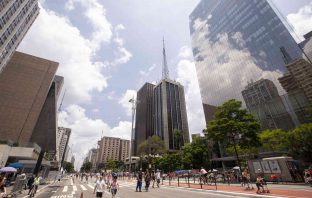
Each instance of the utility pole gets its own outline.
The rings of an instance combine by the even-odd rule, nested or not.
[[[131,173],[132,159],[132,139],[134,131],[134,120],[136,108],[136,103],[138,102],[134,99],[134,95],[133,98],[128,101],[132,104],[132,120],[131,135],[130,139],[129,152],[130,153],[129,156],[129,173]]]

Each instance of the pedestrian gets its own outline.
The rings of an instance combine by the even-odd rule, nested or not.
[[[103,180],[103,176],[100,176],[100,179],[96,181],[96,184],[94,188],[93,194],[95,194],[96,191],[96,198],[102,198],[104,190],[105,190],[105,184]]]
[[[161,174],[159,170],[157,169],[156,175],[157,185],[158,189],[159,187],[161,176]]]
[[[152,176],[151,174],[152,184],[153,182],[152,187],[153,189],[154,187],[154,186],[156,178],[155,171],[152,171]]]
[[[29,191],[28,195],[30,193],[32,185],[33,185],[34,181],[34,176],[33,175],[28,179],[27,184]]]
[[[142,186],[142,182],[143,176],[142,169],[140,169],[137,174],[137,180],[136,191],[137,193],[139,189],[139,192],[143,192],[141,190]]]
[[[119,189],[119,185],[117,181],[117,177],[114,177],[112,183],[111,184],[111,188],[112,198],[115,198],[115,196],[117,192]]]
[[[150,183],[151,178],[151,174],[149,170],[146,170],[145,177],[144,176],[145,182],[145,189],[147,193],[148,191],[148,190]]]
[[[89,175],[87,173],[86,175],[86,182],[88,185],[88,179]]]
[[[0,198],[4,197],[6,194],[5,179],[5,177],[0,176]]]
[[[107,175],[107,187],[109,193],[110,191],[110,187],[112,179],[112,175],[113,174],[109,173]]]

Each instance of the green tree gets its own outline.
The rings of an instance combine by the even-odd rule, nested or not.
[[[195,138],[192,142],[182,147],[181,155],[182,153],[182,159],[183,167],[186,169],[194,168],[199,169],[202,167],[209,167],[210,169],[210,161],[209,161],[211,153],[211,144],[209,144],[209,141],[205,138]]]
[[[124,170],[125,164],[123,161],[116,161],[115,164],[116,164],[116,168],[120,171]]]
[[[165,149],[164,147],[164,143],[162,139],[158,136],[154,135],[155,136],[150,137],[146,140],[139,144],[138,149],[138,154],[143,155],[152,154],[150,155],[155,155],[164,153]]]
[[[266,151],[273,151],[277,152],[282,151],[287,151],[287,133],[283,131],[280,129],[277,129],[273,130],[267,130],[262,132],[259,136],[262,143],[262,148]]]
[[[116,163],[116,161],[112,160],[108,160],[106,164],[106,168],[109,170],[115,170],[117,168]]]
[[[92,163],[90,162],[84,162],[81,168],[80,169],[81,172],[90,172],[90,171],[92,168]]]
[[[176,170],[183,169],[182,158],[182,157],[180,152],[175,152],[173,153],[169,153],[163,154],[161,158],[159,158],[158,166],[155,165],[156,167],[161,169],[165,171],[166,172],[171,172]],[[154,159],[153,162],[155,162]]]
[[[290,151],[290,154],[294,157],[308,163],[312,163],[312,146],[311,142],[312,138],[312,123],[308,124],[305,124],[301,125],[289,132],[288,133],[288,143]]]
[[[205,131],[208,137],[213,140],[221,142],[226,148],[233,147],[234,149],[238,165],[240,166],[240,161],[238,155],[238,146],[243,149],[248,149],[261,146],[260,139],[258,135],[260,129],[260,125],[258,121],[254,117],[254,116],[248,113],[247,110],[241,108],[242,102],[233,99],[226,102],[221,106],[217,108],[215,115],[215,119],[209,122],[206,130]]]
[[[178,129],[174,129],[173,133],[174,139],[174,146],[177,150],[181,150],[181,148],[183,145],[183,140],[184,142],[183,137],[183,131],[182,131]]]
[[[63,166],[67,173],[68,172],[71,173],[69,172],[74,172],[74,165],[70,162],[68,162],[64,161]]]

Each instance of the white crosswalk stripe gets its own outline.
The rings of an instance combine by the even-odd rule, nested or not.
[[[68,186],[64,186],[62,193],[63,192],[67,192],[68,190]]]
[[[87,189],[87,188],[83,186],[85,185],[80,185],[81,189],[84,191],[88,190]]]
[[[89,184],[88,183],[88,187],[91,187],[89,188],[94,189],[94,186],[93,186]]]

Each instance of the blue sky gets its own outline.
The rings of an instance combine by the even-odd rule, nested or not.
[[[100,137],[103,130],[103,135],[129,138],[131,129],[131,113],[129,100],[146,81],[155,82],[161,78],[162,56],[162,37],[165,36],[168,62],[171,77],[181,82],[185,87],[190,133],[199,133],[205,126],[196,73],[190,46],[189,24],[188,16],[200,0],[73,0],[41,0],[41,13],[21,44],[18,50],[59,62],[58,74],[65,77],[65,86],[67,90],[62,110],[59,115],[59,125],[72,128],[73,132],[70,142],[76,155],[83,156],[96,142]],[[312,0],[273,0],[284,15],[292,25],[299,36],[312,30]]]

